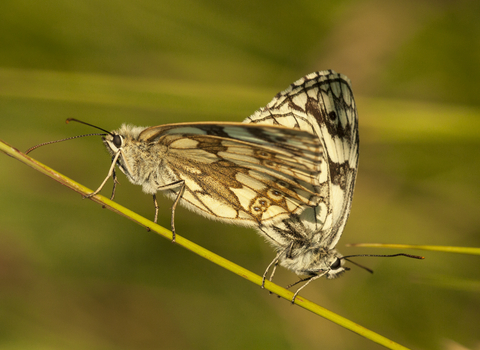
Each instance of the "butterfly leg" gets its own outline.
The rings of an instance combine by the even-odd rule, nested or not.
[[[157,223],[158,215],[159,208],[158,203],[156,198],[156,194],[153,194],[153,198],[155,209],[154,223]]]
[[[268,272],[273,265],[274,267],[272,273],[272,274],[270,277],[269,281],[272,281],[273,277],[273,273],[274,274],[279,261],[279,259],[280,255],[284,252],[279,252],[273,260],[267,267],[263,275],[262,281],[261,288],[265,288],[266,274],[267,276]]]
[[[185,182],[182,180],[181,188],[180,189],[172,207],[171,221],[172,235],[172,242],[175,242],[175,231],[174,216],[176,207],[181,198],[182,197],[185,190]]]
[[[279,262],[278,258],[275,264],[274,263],[273,269],[269,278],[269,281],[272,281],[274,276],[279,263]]]
[[[106,183],[109,178],[113,176],[116,163],[120,155],[120,152],[118,152],[113,159],[112,164],[107,175],[107,176],[97,190],[96,190],[92,193],[84,196],[83,198],[89,198],[99,193]]]
[[[113,170],[112,179],[113,177],[113,184],[112,193],[110,199],[111,200],[113,200],[115,195],[116,187],[117,184],[119,184],[119,181],[117,179],[115,170]],[[105,205],[102,205],[102,208],[105,208]]]
[[[175,242],[175,233],[174,216],[176,207],[178,203],[182,197],[185,190],[185,182],[184,180],[180,180],[164,186],[162,186],[158,187],[157,190],[162,191],[180,187],[179,191],[172,207],[171,224],[172,238],[172,242]],[[156,201],[156,197],[154,197],[155,199],[154,200]],[[158,215],[155,215],[155,219],[156,217]]]
[[[111,200],[113,200],[115,195],[116,187],[117,184],[119,184],[119,181],[117,179],[116,173],[114,168],[113,170],[112,176],[113,180],[114,183],[113,184],[112,193],[110,199]]]
[[[273,266],[273,269],[269,279],[269,281],[272,281],[281,257],[282,256],[288,257],[290,254],[291,250],[293,246],[293,242],[291,242],[287,247],[278,253],[277,254],[273,261],[269,264],[263,275],[261,288],[264,288],[265,280],[266,280],[266,276],[270,268]]]
[[[287,285],[287,289],[299,283],[307,281],[306,282],[306,283],[299,288],[298,288],[294,294],[294,295],[291,300],[291,303],[294,304],[296,298],[300,291],[304,288],[311,282],[325,275],[326,273],[326,271],[317,275],[311,276],[304,279],[302,279],[288,286]]]

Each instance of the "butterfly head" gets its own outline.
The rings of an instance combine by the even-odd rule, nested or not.
[[[128,165],[126,162],[126,158],[124,154],[123,150],[125,143],[125,137],[116,131],[112,131],[112,132],[108,134],[103,137],[103,142],[108,151],[112,157],[112,160],[116,163],[123,173],[129,176],[130,173]]]
[[[142,127],[138,127],[124,124],[117,130],[115,130],[107,134],[103,137],[103,141],[108,151],[111,155],[113,159],[116,159],[116,163],[124,174],[131,179],[134,173],[133,164],[128,164],[130,163],[126,160],[131,158],[131,150],[130,149],[138,138],[140,132],[146,128]]]
[[[344,267],[344,261],[339,253],[335,249],[327,250],[322,249],[317,252],[312,261],[311,265],[305,271],[307,275],[318,275],[323,274],[328,279],[334,279],[342,275],[349,268]]]
[[[304,250],[300,247],[298,250],[292,249],[290,256],[282,259],[281,264],[285,267],[294,271],[298,275],[317,276],[319,275],[324,276],[328,279],[333,279],[338,277],[349,268],[344,267],[344,261],[339,253],[335,249],[315,248],[309,248]]]
[[[103,139],[104,143],[109,151],[112,155],[116,154],[123,147],[124,143],[124,137],[114,132],[110,133],[112,134],[107,134]]]

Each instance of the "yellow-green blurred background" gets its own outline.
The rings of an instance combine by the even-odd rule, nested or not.
[[[351,217],[338,248],[343,254],[399,252],[391,250],[344,247],[344,243],[369,242],[478,246],[480,226],[480,3],[476,1],[268,1],[148,0],[52,1],[3,0],[0,13],[0,138],[23,151],[37,143],[95,131],[81,124],[65,124],[65,118],[78,118],[111,130],[126,122],[143,126],[185,121],[241,121],[302,75],[318,70],[333,69],[351,77],[359,111],[361,148],[359,173]],[[0,156],[0,349],[376,349],[380,346],[289,303],[97,205],[9,157]],[[304,296],[356,322],[406,346],[417,349],[480,349],[479,257],[427,252],[425,260],[364,258],[356,260],[376,270],[373,276],[356,267],[336,281],[318,280],[303,291]],[[215,223],[180,208],[176,217],[178,233],[261,275],[275,253],[252,230]],[[90,188],[96,188],[105,177],[111,162],[98,136],[39,148],[32,156]],[[147,217],[153,217],[152,200],[121,174],[116,201]],[[171,201],[162,200],[159,222],[169,228]],[[275,281],[283,286],[298,280],[294,274],[280,268]],[[108,197],[112,183],[102,193]]]

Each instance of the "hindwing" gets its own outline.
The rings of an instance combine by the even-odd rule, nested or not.
[[[260,231],[282,247],[289,242],[306,240],[315,241],[330,249],[335,246],[342,233],[350,211],[358,163],[359,144],[357,111],[349,79],[345,76],[330,70],[310,74],[290,85],[288,89],[278,94],[267,106],[256,111],[253,115],[246,119],[244,123],[279,125],[306,131],[315,134],[321,142],[322,156],[319,162],[321,168],[318,177],[320,188],[319,194],[322,199],[316,207],[308,209],[300,215],[295,215],[274,227],[266,228],[260,226]]]

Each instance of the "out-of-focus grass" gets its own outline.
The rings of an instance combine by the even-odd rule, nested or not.
[[[138,77],[125,77],[97,74],[70,73],[50,71],[8,69],[0,69],[0,78],[2,82],[0,89],[0,94],[3,98],[18,99],[46,100],[95,106],[104,106],[112,108],[133,109],[155,112],[203,115],[210,120],[228,119],[232,120],[242,118],[244,110],[249,108],[253,110],[260,107],[256,105],[248,106],[249,101],[256,98],[261,99],[263,94],[268,98],[264,90],[217,83],[207,84],[198,82],[158,79]],[[169,117],[174,121],[179,118]],[[164,118],[157,123],[164,123]],[[225,110],[229,112],[226,116]]]
[[[0,215],[3,226],[4,279],[8,286],[3,295],[3,309],[20,317],[13,323],[4,318],[5,332],[14,341],[18,331],[35,327],[45,327],[53,332],[66,327],[67,339],[53,338],[68,345],[77,339],[76,332],[93,337],[82,344],[111,343],[116,337],[133,346],[140,338],[156,345],[155,331],[168,338],[174,348],[193,346],[168,335],[173,332],[215,346],[206,333],[214,330],[208,325],[202,326],[205,334],[196,333],[191,318],[203,319],[197,303],[206,303],[213,309],[208,312],[220,334],[219,344],[226,344],[230,328],[255,327],[258,332],[238,343],[240,348],[265,337],[265,344],[275,341],[281,349],[290,345],[290,337],[280,336],[277,331],[291,322],[284,318],[293,315],[296,322],[320,323],[257,289],[251,288],[190,256],[176,247],[156,238],[106,211],[102,211],[14,162],[4,158],[1,182],[4,207]],[[475,157],[471,130],[461,137],[462,123],[457,124],[457,107],[444,107],[440,116],[450,128],[425,129],[430,137],[421,138],[417,130],[422,128],[421,115],[418,128],[401,127],[401,116],[417,113],[417,104],[395,102],[402,114],[388,113],[383,100],[360,99],[356,102],[365,107],[361,121],[362,148],[361,169],[351,219],[342,242],[379,240],[394,243],[476,244],[474,230],[478,217],[475,213],[478,169],[474,168],[459,182],[456,177],[466,165],[458,156]],[[144,125],[161,118],[168,122],[175,121],[170,110],[163,110],[163,104],[173,92],[163,87],[163,80],[135,84],[135,79],[104,76],[46,73],[30,75],[15,71],[15,78],[3,80],[30,87],[21,98],[21,89],[5,88],[1,113],[11,116],[5,138],[25,149],[35,143],[90,131],[85,125],[64,124],[65,113],[112,129],[135,114],[135,120]],[[457,281],[475,275],[475,262],[464,259],[428,254],[425,261],[362,261],[376,270],[373,277],[355,269],[338,281],[320,281],[306,289],[306,295],[357,320],[373,324],[372,328],[399,341],[404,338],[421,344],[421,334],[401,327],[414,322],[401,314],[397,304],[412,314],[416,311],[402,301],[412,297],[428,318],[447,317],[454,309],[435,307],[451,292],[429,282],[430,275],[449,274]],[[207,221],[184,210],[178,210],[178,225],[183,235],[261,274],[274,252],[249,230]],[[104,178],[109,165],[109,159],[98,137],[51,145],[34,151],[36,157],[61,168],[74,178],[87,182],[93,189]],[[217,101],[225,108],[242,107],[234,91],[241,91],[246,106],[266,103],[274,93],[263,90],[250,95],[245,87],[214,90],[218,84],[207,85],[176,82],[177,98],[185,100],[174,114],[185,119],[206,120],[202,109]],[[121,176],[116,199],[147,215],[153,215],[151,199]],[[38,85],[48,87],[44,80],[57,82],[57,98],[36,96],[31,81],[33,75]],[[449,300],[468,317],[471,298]],[[291,273],[281,270],[277,283],[286,285],[296,279]],[[164,199],[159,222],[168,223],[170,202]],[[426,333],[433,339],[439,330],[448,328],[438,320]],[[30,113],[38,117],[29,124],[23,126],[17,118]],[[97,325],[98,319],[122,319],[106,328]],[[40,331],[32,334],[32,343],[53,344],[48,340],[42,340]],[[218,309],[218,297],[232,315],[232,319]],[[183,310],[167,306],[172,298],[187,308]],[[474,108],[463,114],[465,120],[476,120]],[[389,284],[395,286],[395,295],[379,297],[379,292],[388,293]],[[138,94],[138,104],[118,97]],[[436,106],[423,105],[427,116],[435,113]],[[143,332],[129,325],[133,318],[142,324]],[[347,254],[367,252],[344,247],[339,249]],[[395,332],[389,325],[389,314],[396,315]],[[261,313],[240,311],[255,309],[258,302],[265,308]],[[459,334],[468,339],[468,325],[463,324]],[[463,262],[465,267],[460,276],[455,266]],[[145,310],[139,298],[154,306]],[[55,93],[46,88],[41,92],[47,96]],[[103,103],[96,95],[97,90],[105,96]],[[277,320],[266,322],[273,311]],[[355,296],[362,295],[361,307]],[[93,329],[97,329],[99,339],[93,336]],[[156,312],[163,316],[154,321]],[[131,334],[121,331],[125,326]],[[462,293],[472,293],[467,287]],[[19,308],[20,303],[31,307]],[[442,203],[456,203],[448,207]],[[321,325],[335,332],[329,325]]]
[[[383,248],[404,249],[402,250],[410,249],[414,249],[431,251],[440,252],[454,253],[463,254],[480,255],[480,248],[474,247],[463,247],[445,246],[423,245],[394,244],[374,243],[359,243],[355,244],[348,244],[348,246],[357,247],[368,247]]]
[[[276,3],[274,7],[268,2],[248,2],[240,4],[233,4],[227,1],[203,1],[181,0],[171,3],[148,0],[137,2],[104,0],[100,2],[88,1],[65,2],[54,0],[46,4],[21,2],[8,2],[4,4],[0,24],[0,39],[3,43],[0,52],[0,65],[14,67],[80,72],[102,72],[112,74],[224,82],[230,81],[257,82],[296,70],[312,58],[305,50],[303,42],[312,42],[311,50],[316,50],[318,41],[326,36],[335,18],[343,12],[342,3],[322,4],[312,1],[301,3]],[[297,40],[300,32],[304,40]]]
[[[480,179],[478,124],[480,117],[476,84],[479,68],[471,63],[477,51],[478,21],[461,21],[473,17],[474,1],[438,4],[401,3],[405,9],[415,10],[416,26],[408,27],[395,12],[387,2],[325,2],[307,1],[294,3],[181,1],[169,4],[152,1],[129,2],[91,1],[37,3],[21,1],[6,1],[0,13],[0,138],[24,150],[37,143],[90,132],[86,126],[63,123],[66,118],[78,118],[112,130],[124,122],[141,125],[210,120],[242,120],[296,79],[311,71],[332,68],[353,78],[363,72],[362,59],[374,57],[375,74],[352,82],[359,109],[361,146],[359,175],[350,219],[338,248],[344,254],[380,252],[376,249],[342,247],[344,242],[371,242],[479,246]],[[266,293],[94,205],[5,156],[0,161],[0,343],[1,349],[95,349],[168,348],[172,349],[275,348],[279,349],[332,348],[372,349],[373,344]],[[401,259],[365,259],[358,261],[376,270],[373,276],[355,268],[336,281],[318,280],[304,291],[306,297],[408,347],[438,349],[449,339],[471,348],[478,344],[478,297],[468,283],[480,278],[476,256],[428,253],[424,261]],[[273,251],[252,230],[211,222],[180,208],[177,214],[177,227],[184,236],[253,271],[261,273],[273,257]],[[34,156],[93,189],[100,184],[109,168],[109,157],[98,138],[87,138],[39,148]],[[121,176],[116,200],[147,217],[154,214],[151,199]],[[406,35],[378,47],[377,34],[388,35],[391,26],[371,20],[370,14],[389,20]],[[279,269],[275,282],[284,286],[297,280],[289,271]],[[159,222],[168,224],[171,202],[162,199]],[[442,26],[450,18],[461,25]],[[430,282],[438,276],[446,276],[438,283]]]
[[[175,237],[175,243],[223,268],[240,276],[278,296],[283,298],[336,324],[374,342],[390,349],[407,349],[401,345],[350,320],[306,299],[301,295],[281,287],[273,283],[269,280],[263,280],[262,277],[192,242],[177,234]],[[65,186],[84,196],[90,196],[94,191],[78,183],[49,167],[26,155],[31,151],[29,149],[25,154],[12,146],[0,140],[0,150],[5,154],[25,164]],[[97,194],[89,198],[89,199],[105,208],[110,210],[134,222],[139,225],[172,241],[173,235],[169,230],[155,223],[103,196]]]

